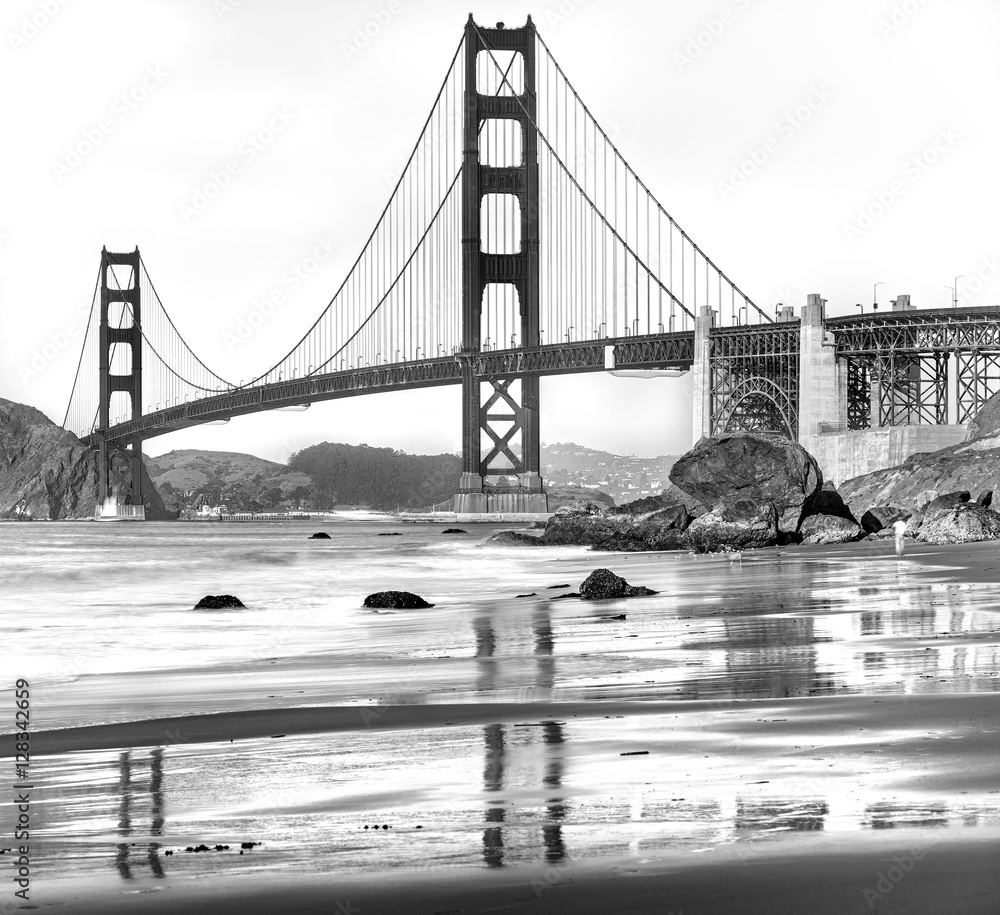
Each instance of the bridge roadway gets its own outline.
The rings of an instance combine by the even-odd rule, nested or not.
[[[532,348],[489,351],[359,368],[233,390],[148,413],[140,418],[109,427],[104,439],[124,445],[188,427],[252,413],[365,394],[461,383],[463,362],[470,361],[473,373],[482,380],[513,375],[548,375],[605,371],[605,347],[614,347],[614,369],[688,369],[694,362],[694,331],[564,342]],[[823,327],[835,336],[837,357],[869,357],[897,353],[1000,351],[1000,307],[894,311],[825,318]],[[760,334],[799,325],[798,317],[789,322],[712,328],[712,338]],[[99,436],[94,433],[83,440],[96,447]]]
[[[141,417],[109,427],[104,440],[124,445],[193,426],[258,412],[359,395],[462,383],[463,362],[469,361],[474,374],[484,380],[511,375],[548,375],[605,371],[605,347],[614,347],[614,369],[690,369],[694,354],[694,331],[685,331],[655,335],[562,342],[533,348],[498,350],[379,365],[288,380],[252,387],[240,388],[151,412]],[[83,440],[96,448],[100,436],[93,433]]]

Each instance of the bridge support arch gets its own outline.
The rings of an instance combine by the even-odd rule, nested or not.
[[[540,470],[539,411],[539,379],[537,375],[482,376],[477,370],[477,358],[485,345],[481,339],[483,307],[488,307],[487,286],[513,287],[519,307],[520,346],[539,346],[539,183],[536,129],[535,34],[530,18],[522,28],[478,28],[470,15],[466,28],[462,193],[462,382],[463,470],[454,506],[459,513],[536,513],[548,510]],[[507,251],[497,238],[489,237],[489,221],[480,217],[486,195],[516,197],[517,205],[510,212],[520,212],[519,250]],[[480,146],[495,132],[488,129],[491,121],[514,123],[521,134],[521,162],[484,162]],[[478,78],[483,68],[494,70],[493,52],[520,54],[523,82],[516,96],[514,82],[500,76],[496,94],[482,94]],[[490,449],[483,455],[484,434],[489,439]]]

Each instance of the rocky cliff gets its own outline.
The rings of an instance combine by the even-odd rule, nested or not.
[[[837,488],[857,517],[873,506],[897,505],[913,512],[939,494],[967,490],[975,497],[983,492],[1000,490],[1000,395],[994,395],[983,407],[970,425],[967,440],[963,443],[929,453],[914,454],[900,465],[847,480]]]
[[[0,399],[0,518],[64,520],[94,517],[97,498],[97,455],[71,433],[62,429],[33,407]],[[142,485],[147,507],[147,518],[167,517],[161,498],[144,469]],[[120,457],[115,460],[115,470],[128,484],[130,473],[127,461]]]

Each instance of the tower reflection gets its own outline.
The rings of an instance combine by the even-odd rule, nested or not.
[[[505,791],[525,787],[529,790],[540,782],[545,795],[545,817],[540,829],[545,861],[552,864],[568,857],[561,829],[567,808],[562,793],[565,764],[561,746],[565,741],[564,726],[560,722],[545,720],[532,727],[495,723],[483,727],[484,750],[483,787],[488,798],[482,842],[482,858],[487,867],[502,868],[511,856],[523,850],[511,847],[512,832],[505,829],[518,812],[501,794]],[[517,692],[527,699],[539,693],[549,697],[555,681],[554,635],[547,603],[534,610],[531,621],[531,642],[526,641],[524,628],[513,621],[509,634],[501,629],[505,638],[498,638],[498,624],[492,614],[482,614],[474,620],[475,656],[479,666],[479,689],[483,691],[495,689],[499,678],[502,659],[498,657],[498,649],[511,650],[511,665],[519,665],[526,656],[534,659],[533,673]],[[542,772],[523,767],[524,758],[534,761],[537,757],[530,751],[540,743]],[[517,753],[517,765],[511,762]]]
[[[145,855],[145,861],[153,877],[161,878],[165,876],[159,853],[162,844],[155,840],[144,843],[140,846],[126,840],[134,834],[133,811],[143,802],[143,787],[133,775],[132,750],[121,752],[119,759],[119,801],[117,831],[120,839],[115,858],[115,866],[122,880],[134,879],[137,865],[133,860],[133,852]],[[148,792],[150,799],[150,838],[161,836],[165,822],[163,788],[163,748],[157,748],[150,751]]]

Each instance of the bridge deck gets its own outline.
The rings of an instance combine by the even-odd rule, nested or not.
[[[135,440],[144,440],[189,427],[254,413],[365,394],[456,384],[461,383],[463,362],[469,361],[474,374],[484,380],[516,374],[543,375],[605,371],[607,347],[613,347],[615,369],[689,368],[693,362],[694,339],[693,330],[640,337],[604,338],[587,341],[570,341],[529,349],[501,350],[366,367],[294,379],[256,387],[236,389],[152,412],[134,420],[112,426],[107,431],[104,439],[125,444]],[[97,445],[97,433],[83,439],[90,444]]]

